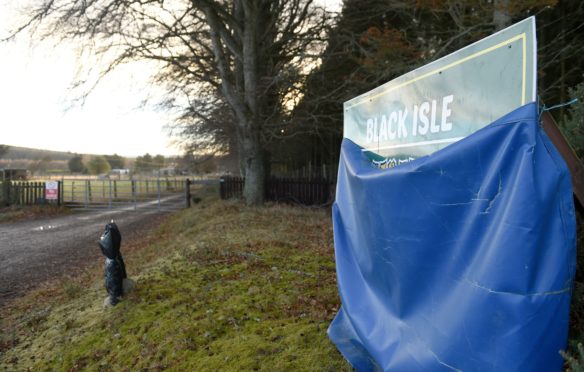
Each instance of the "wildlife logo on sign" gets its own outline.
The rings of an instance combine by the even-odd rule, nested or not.
[[[536,100],[536,51],[535,18],[531,17],[431,63],[421,67],[344,103],[344,137],[359,145],[375,163],[383,167],[391,167],[432,153],[471,134],[517,108]]]

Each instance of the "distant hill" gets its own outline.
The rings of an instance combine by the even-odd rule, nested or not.
[[[0,155],[0,169],[5,168],[27,169],[35,175],[58,174],[69,173],[68,163],[70,159],[77,155],[81,156],[85,165],[94,157],[99,155],[91,154],[80,154],[71,152],[67,152],[47,150],[23,147],[13,146],[8,145],[10,147],[5,155]],[[136,157],[123,157],[125,162],[125,168],[133,168]],[[174,161],[169,158],[166,166],[170,166]]]
[[[33,160],[50,159],[56,161],[67,161],[72,158],[75,154],[71,152],[63,152],[30,148],[22,147],[10,146],[8,152],[1,158],[4,160]]]
[[[68,172],[68,162],[75,154],[71,152],[65,152],[37,149],[13,146],[9,146],[8,152],[0,158],[0,168],[6,168],[27,169],[35,175],[41,174],[60,173],[64,173]]]

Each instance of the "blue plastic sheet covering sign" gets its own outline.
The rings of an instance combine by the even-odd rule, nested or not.
[[[342,145],[336,200],[333,210],[334,237],[338,282],[342,306],[329,328],[329,336],[343,355],[357,370],[416,371],[559,371],[564,363],[559,352],[566,347],[572,286],[575,269],[575,216],[569,172],[563,160],[538,125],[537,106],[532,103],[517,109],[473,134],[433,154],[387,170],[375,168],[359,146],[346,139]]]

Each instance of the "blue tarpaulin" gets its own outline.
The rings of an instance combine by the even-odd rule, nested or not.
[[[433,154],[387,170],[375,168],[360,148],[346,138],[342,145],[336,200],[333,210],[334,236],[338,283],[342,306],[329,329],[329,336],[347,360],[358,370],[421,371],[560,371],[564,362],[559,352],[566,346],[572,285],[575,272],[575,216],[570,175],[563,160],[539,126],[537,104],[527,104],[475,133]]]

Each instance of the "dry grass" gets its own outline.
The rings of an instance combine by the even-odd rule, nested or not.
[[[36,205],[34,206],[20,206],[22,207],[15,206],[0,208],[0,223],[7,223],[34,219],[45,218],[69,214],[70,210],[66,208],[53,205]]]
[[[95,267],[74,278],[66,278],[33,292],[4,310],[0,327],[0,369],[11,370],[142,370],[351,370],[326,336],[326,330],[339,306],[336,284],[331,221],[324,211],[273,205],[261,208],[249,208],[233,202],[214,202],[202,203],[173,217],[149,238],[150,243],[139,247],[122,247],[129,273],[137,282],[137,289],[115,308],[106,311],[101,308],[105,294],[101,267]]]

